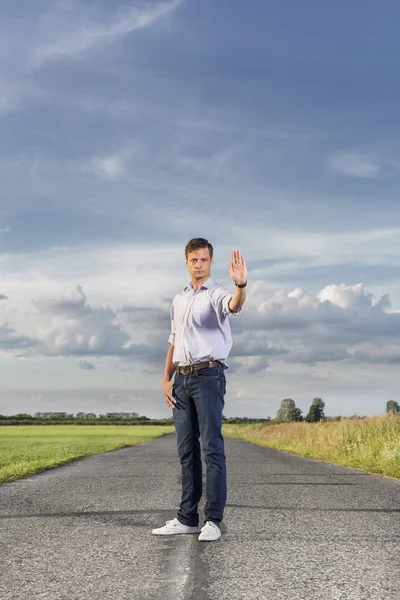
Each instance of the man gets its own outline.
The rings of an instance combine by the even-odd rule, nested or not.
[[[212,280],[210,271],[213,260],[213,247],[205,238],[194,238],[187,243],[185,250],[186,263],[191,279],[190,284],[173,299],[171,310],[171,331],[162,384],[165,402],[172,409],[177,436],[177,443],[182,472],[182,498],[177,517],[151,533],[159,535],[198,533],[198,506],[202,493],[202,467],[199,437],[201,438],[206,466],[206,486],[207,500],[204,507],[205,523],[199,536],[199,541],[213,541],[221,536],[220,526],[226,501],[226,464],[222,431],[222,415],[226,383],[224,371],[229,367],[226,361],[233,344],[228,316],[239,314],[246,298],[247,272],[245,261],[238,250],[232,251],[232,261],[228,263],[230,275],[236,286],[233,293]]]

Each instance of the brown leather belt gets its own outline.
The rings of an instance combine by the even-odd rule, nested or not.
[[[211,367],[216,367],[223,368],[222,363],[218,361],[207,361],[205,362],[197,363],[190,365],[181,366],[177,367],[176,372],[179,373],[186,375],[195,371],[206,368]]]

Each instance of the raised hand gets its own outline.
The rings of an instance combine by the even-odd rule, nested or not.
[[[239,250],[232,250],[232,262],[228,262],[229,272],[232,279],[234,283],[243,284],[247,282],[247,269],[244,258],[240,253]]]

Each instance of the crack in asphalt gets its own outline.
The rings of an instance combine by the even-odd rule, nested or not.
[[[206,550],[207,544],[206,542],[198,542],[197,537],[192,540],[188,563],[188,574],[184,589],[183,591],[182,600],[210,600],[210,596],[208,594],[208,587],[207,568],[202,556]]]

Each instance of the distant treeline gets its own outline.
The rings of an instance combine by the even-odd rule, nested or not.
[[[8,416],[0,415],[0,425],[69,425],[73,424],[80,425],[102,425],[106,424],[113,425],[169,425],[173,424],[173,418],[152,419],[145,416],[141,416],[137,413],[112,413],[100,414],[79,412],[74,414],[63,412],[38,412],[33,415],[25,413],[20,413]],[[223,415],[223,422],[231,424],[242,423],[261,423],[271,421],[270,417],[264,418],[233,417],[227,418]]]
[[[91,425],[169,425],[173,424],[173,418],[152,419],[134,412],[111,412],[102,414],[79,412],[75,414],[64,412],[37,412],[33,415],[24,413],[8,416],[0,415],[0,425],[35,425],[39,424],[50,425],[64,424]],[[324,413],[325,403],[322,398],[318,397],[313,399],[306,417],[302,416],[302,410],[297,407],[293,399],[289,398],[283,399],[274,420],[269,417],[263,418],[239,417],[222,417],[224,424],[241,424],[261,423],[274,424],[284,422],[304,421],[308,422],[329,421],[339,421],[343,419],[364,419],[369,417],[355,415],[348,417],[337,416],[327,417]],[[391,400],[386,403],[386,413],[400,414],[400,406],[396,401]]]
[[[25,413],[20,413],[8,416],[0,415],[0,425],[60,425],[58,424],[69,425],[73,424],[80,425],[102,425],[106,424],[113,425],[171,425],[172,419],[151,419],[145,416],[139,416],[138,413],[109,413],[98,415],[94,413],[89,413],[79,412],[74,414],[63,412],[38,412],[33,415]]]
[[[67,419],[63,420],[41,419],[15,419],[14,415],[3,419],[0,415],[0,426],[15,425],[33,425],[31,426],[40,425],[82,425],[84,426],[91,425],[95,426],[100,425],[122,425],[120,426],[135,425],[139,426],[146,425],[172,425],[173,423],[171,419],[148,419],[140,421],[138,420],[126,420],[122,421],[114,420],[102,420],[98,419],[89,421],[75,419],[71,420]]]

